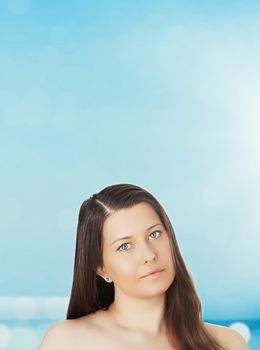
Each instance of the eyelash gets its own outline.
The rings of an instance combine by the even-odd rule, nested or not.
[[[117,251],[129,251],[127,250],[120,250],[121,247],[127,244],[129,244],[129,242],[125,242],[127,243],[124,243],[117,248]],[[160,234],[157,238],[159,238],[161,236],[162,232],[163,231],[157,230],[152,232],[151,233],[151,234],[157,232],[161,233]]]

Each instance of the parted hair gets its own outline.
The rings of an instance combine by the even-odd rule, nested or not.
[[[99,266],[103,266],[103,240],[102,233],[104,223],[107,217],[118,210],[130,208],[137,204],[144,202],[150,205],[158,215],[164,228],[168,235],[171,248],[173,262],[175,270],[175,278],[165,293],[164,318],[168,340],[173,346],[177,344],[179,350],[225,350],[213,337],[207,330],[202,320],[202,310],[201,303],[197,294],[194,283],[180,252],[173,227],[163,207],[153,195],[139,186],[131,184],[116,184],[106,187],[83,202],[80,208],[78,219],[73,279],[66,319],[75,319],[92,313],[101,309],[106,310],[114,300],[114,284],[105,282],[103,278],[98,275],[96,271]]]

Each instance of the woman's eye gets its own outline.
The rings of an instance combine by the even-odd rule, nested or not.
[[[127,249],[120,249],[120,248],[125,246],[129,244],[128,241],[127,243],[123,243],[123,244],[119,246],[117,250],[120,251],[127,251],[130,249],[125,250]],[[157,232],[160,234],[156,236],[159,237],[161,235],[161,231],[154,231],[149,235],[153,235],[152,234]]]
[[[154,231],[150,234],[156,233],[154,232],[159,232],[160,234],[159,233],[158,238],[161,234],[161,231]]]
[[[121,246],[119,246],[117,250],[121,251],[128,251],[124,249],[122,250],[120,248],[130,243],[126,243],[122,244]]]

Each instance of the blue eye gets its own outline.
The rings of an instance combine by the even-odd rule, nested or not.
[[[128,251],[129,249],[126,250],[126,249],[121,250],[120,248],[130,243],[127,243],[129,242],[125,243],[124,243],[117,248],[117,251]],[[154,231],[150,234],[152,235],[154,233],[159,232],[159,235],[156,237],[160,237],[161,233],[163,232],[160,231]]]

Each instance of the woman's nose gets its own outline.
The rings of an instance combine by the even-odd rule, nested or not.
[[[143,259],[144,257],[145,261],[151,261],[155,259],[156,257],[156,253],[153,248],[148,244],[150,243],[144,243],[142,246],[141,251],[141,255]]]

